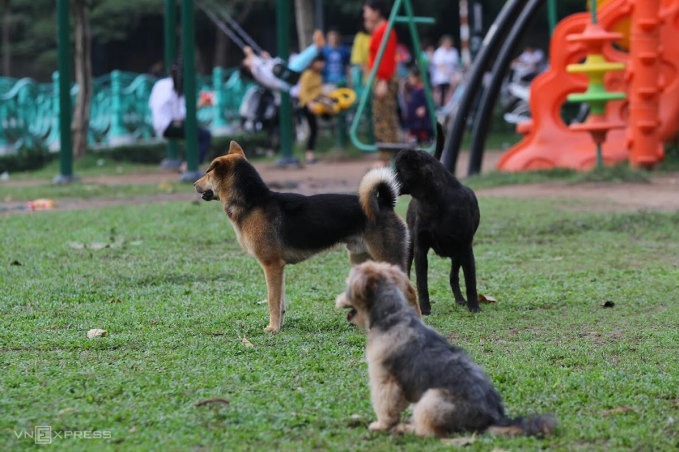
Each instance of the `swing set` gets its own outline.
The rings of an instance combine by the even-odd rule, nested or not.
[[[378,68],[383,58],[388,39],[396,23],[407,23],[410,36],[412,40],[416,61],[421,73],[426,75],[427,71],[426,63],[420,50],[420,41],[415,24],[434,24],[436,19],[429,17],[420,17],[414,16],[411,0],[395,0],[388,20],[388,24],[376,56],[375,62],[366,82],[366,87],[372,87]],[[371,144],[361,141],[358,135],[358,127],[367,105],[371,93],[371,89],[365,89],[362,93],[350,130],[350,137],[354,146],[365,152],[374,152],[378,150],[397,150],[404,147],[404,143],[379,143]],[[427,77],[423,77],[425,95],[432,125],[436,123],[436,111],[430,85]],[[436,146],[433,144],[424,149],[431,153]],[[399,11],[403,7],[404,15],[399,15]],[[438,133],[434,126],[435,134]]]
[[[407,23],[412,41],[416,60],[421,73],[427,73],[426,63],[420,52],[420,41],[415,24],[432,24],[436,21],[430,17],[414,17],[411,0],[396,0],[391,10],[386,32],[378,50],[374,66],[366,82],[366,86],[371,86],[374,81],[378,67],[382,59],[388,38],[396,23]],[[200,0],[195,3],[212,21],[223,32],[242,50],[247,46],[251,47],[257,54],[261,54],[263,50],[226,10],[211,0]],[[365,89],[362,94],[357,107],[350,130],[350,137],[354,145],[359,149],[365,152],[373,152],[379,149],[394,150],[402,148],[404,143],[365,143],[358,137],[358,128],[369,101],[370,90]],[[330,94],[334,104],[317,113],[335,114],[351,106],[355,101],[355,91],[345,88],[341,88]],[[302,74],[288,68],[286,64],[280,63],[274,67],[274,75],[280,79],[291,85],[296,84]],[[436,110],[428,79],[424,77],[425,94],[432,124],[436,123]],[[425,150],[431,152],[435,145],[431,146]],[[404,8],[404,13],[399,15],[400,8]]]

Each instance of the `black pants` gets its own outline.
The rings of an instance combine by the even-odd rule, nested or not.
[[[437,86],[440,92],[440,102],[439,106],[444,108],[445,104],[445,99],[449,89],[451,85],[449,83],[445,83]]]
[[[206,129],[199,127],[197,128],[198,136],[198,164],[202,163],[204,161],[211,144],[211,133]],[[185,139],[185,127],[184,121],[172,121],[163,133],[163,137],[170,139]]]
[[[303,111],[308,123],[309,127],[309,133],[306,150],[313,151],[315,150],[315,144],[317,136],[318,126],[317,119],[314,113],[309,110],[308,106],[304,106]]]

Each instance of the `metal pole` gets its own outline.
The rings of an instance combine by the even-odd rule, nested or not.
[[[75,178],[73,174],[73,157],[71,127],[71,120],[72,116],[70,91],[71,73],[70,69],[71,65],[70,35],[69,14],[69,0],[57,0],[58,40],[58,66],[59,76],[58,80],[59,100],[59,121],[60,143],[60,175],[54,178],[53,182],[60,184],[68,183],[72,182]]]
[[[472,127],[468,176],[480,173],[481,169],[486,138],[491,123],[493,110],[501,85],[511,61],[516,44],[521,38],[526,30],[529,23],[544,0],[529,0],[509,32],[498,53],[491,72],[492,76],[480,99],[478,110]]]
[[[491,60],[508,31],[524,6],[527,0],[509,0],[505,4],[486,35],[482,45],[473,63],[468,76],[465,80],[464,92],[460,100],[459,109],[455,115],[453,124],[448,132],[445,146],[442,157],[442,162],[449,171],[454,174],[460,146],[466,125],[477,95],[485,72]]]
[[[552,35],[558,21],[557,4],[556,0],[548,0],[547,7],[549,28],[550,32],[550,36]]]
[[[185,130],[185,153],[187,164],[187,171],[182,174],[180,180],[184,182],[193,182],[201,176],[198,171],[198,141],[196,108],[196,88],[194,58],[195,37],[194,30],[194,6],[192,0],[182,0],[181,5],[182,43],[182,58],[183,82],[186,110],[186,116],[184,124]]]
[[[293,141],[292,132],[293,128],[292,115],[292,105],[290,95],[287,91],[282,91],[279,109],[280,158],[277,164],[281,166],[294,165],[298,165],[299,161],[292,154],[292,147]],[[277,0],[276,5],[277,50],[278,56],[284,60],[288,60],[290,47],[290,4],[289,0]]]
[[[175,61],[177,54],[177,42],[176,27],[177,23],[176,10],[176,0],[164,0],[164,61],[165,73],[167,74],[171,65]],[[180,167],[181,162],[178,156],[178,150],[177,143],[172,140],[168,140],[166,147],[166,157],[161,163],[161,167],[165,168],[176,169]]]

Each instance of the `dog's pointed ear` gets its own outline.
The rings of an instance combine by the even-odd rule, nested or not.
[[[228,155],[239,155],[245,158],[245,154],[242,148],[237,142],[232,140],[230,144]]]
[[[205,174],[215,170],[219,164],[219,162],[216,158],[215,160],[213,160],[205,171]]]

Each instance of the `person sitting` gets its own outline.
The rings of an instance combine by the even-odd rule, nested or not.
[[[170,76],[156,81],[152,89],[149,99],[149,107],[151,111],[153,127],[157,136],[169,139],[185,139],[185,131],[186,107],[183,91],[182,68],[178,63],[174,63],[170,69]],[[206,129],[198,126],[198,164],[204,161],[211,144],[211,133]]]
[[[544,68],[544,61],[545,57],[543,52],[539,48],[529,45],[524,48],[522,53],[512,62],[511,66],[514,71],[514,80],[521,82],[529,82],[539,74]]]
[[[277,91],[289,92],[297,82],[302,72],[319,53],[326,43],[322,31],[318,30],[313,33],[313,43],[293,58],[287,63],[280,58],[272,56],[266,52],[257,55],[251,47],[244,47],[243,50],[245,57],[241,66],[241,74],[252,78],[264,87]]]

